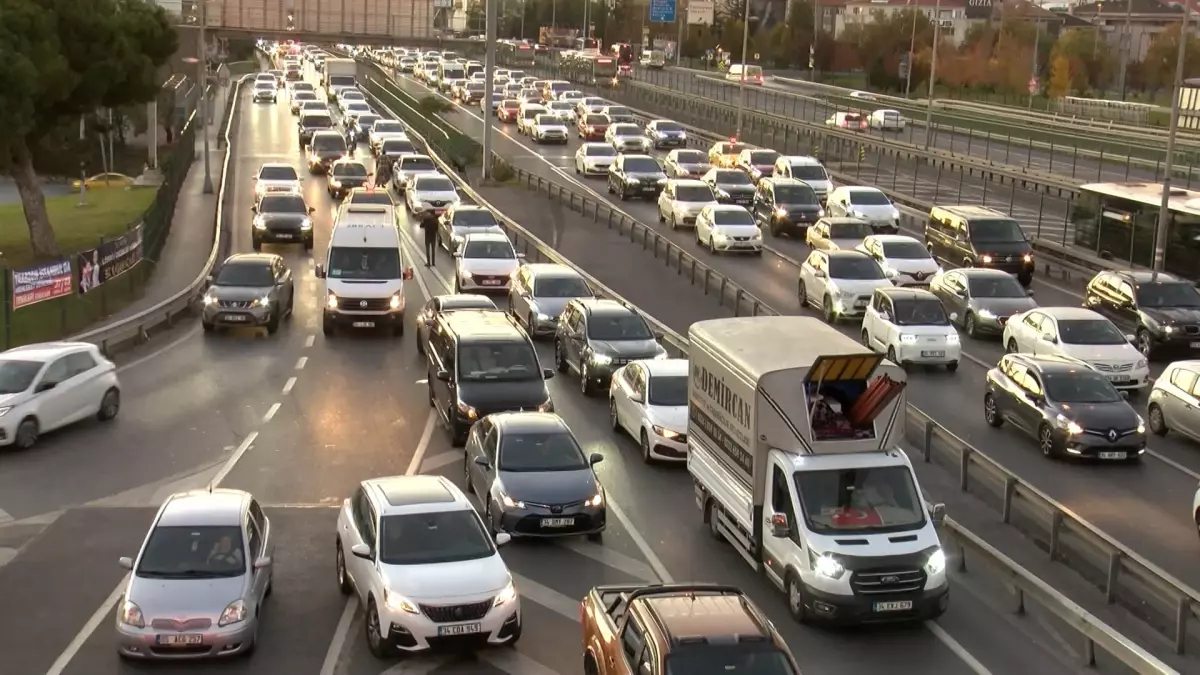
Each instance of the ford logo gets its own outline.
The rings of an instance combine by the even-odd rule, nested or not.
[[[1118,432],[1114,429],[1110,429],[1107,434],[1108,440],[1115,443],[1118,438]]]
[[[892,584],[897,583],[901,580],[898,576],[891,575],[885,576],[881,578],[881,582]]]
[[[360,307],[365,308],[368,306],[368,302],[365,300],[363,300],[359,302],[360,306]]]

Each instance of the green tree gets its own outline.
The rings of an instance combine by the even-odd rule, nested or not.
[[[158,70],[178,49],[178,39],[168,14],[159,6],[139,0],[0,0],[0,97],[0,170],[12,176],[18,190],[35,255],[52,257],[61,253],[47,213],[42,187],[33,167],[33,147],[56,129],[102,107],[117,107],[150,101],[159,93]]]
[[[1180,25],[1174,24],[1158,34],[1148,46],[1146,56],[1142,63],[1144,77],[1147,86],[1152,89],[1172,89],[1178,57]],[[1200,40],[1192,36],[1187,43],[1184,66],[1184,79],[1200,75]]]

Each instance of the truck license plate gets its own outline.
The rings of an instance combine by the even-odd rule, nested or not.
[[[165,634],[156,636],[156,644],[167,646],[189,646],[202,644],[203,636],[199,634],[184,634],[180,635]]]
[[[938,357],[944,357],[946,352],[939,350],[935,350],[933,351],[922,351],[920,356],[929,358]]]
[[[223,320],[227,322],[248,322],[248,316],[243,314],[227,314],[223,316]]]
[[[371,321],[359,321],[352,323],[352,327],[357,328],[375,328],[375,322]]]
[[[544,518],[541,523],[543,527],[550,527],[554,528],[559,527],[569,527],[575,524],[575,518]]]
[[[1115,451],[1111,452],[1099,452],[1099,458],[1103,460],[1124,460],[1128,457],[1126,452],[1118,452]]]
[[[477,623],[465,624],[443,626],[439,626],[438,631],[438,636],[452,636],[472,634],[481,632],[481,624]]]
[[[913,608],[913,601],[892,601],[890,602],[878,602],[874,603],[874,612],[880,612],[908,611]]]
[[[1189,346],[1193,349],[1200,349],[1200,342],[1192,342]]]

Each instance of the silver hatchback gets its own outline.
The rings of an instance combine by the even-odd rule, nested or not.
[[[192,659],[247,654],[255,648],[261,606],[272,589],[272,560],[274,544],[269,520],[249,493],[237,490],[217,489],[185,492],[170,496],[159,511],[136,558],[120,558],[120,564],[131,571],[117,610],[116,625],[118,652],[121,657],[140,659]]]

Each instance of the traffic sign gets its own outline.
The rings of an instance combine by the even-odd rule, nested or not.
[[[650,21],[658,23],[675,23],[677,6],[676,0],[650,0]]]

